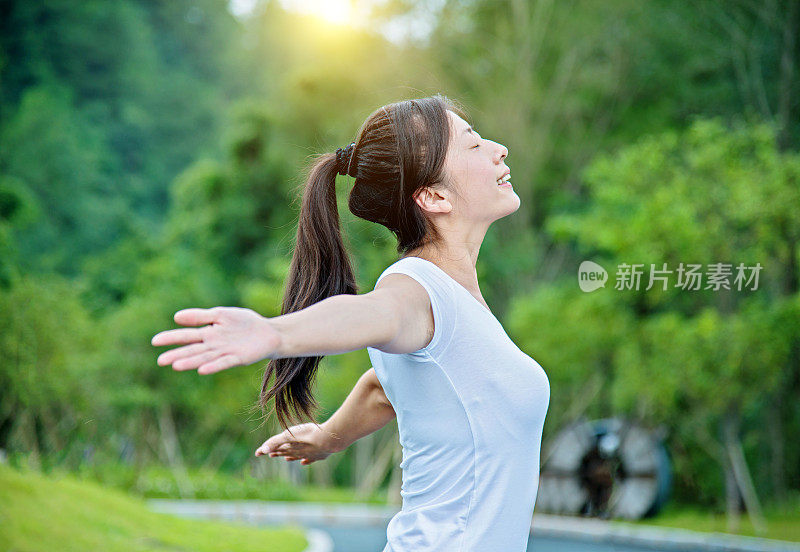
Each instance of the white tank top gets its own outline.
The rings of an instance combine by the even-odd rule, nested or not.
[[[526,550],[538,485],[542,429],[549,402],[549,381],[541,366],[513,343],[495,316],[466,289],[435,264],[419,257],[404,257],[387,268],[376,281],[391,273],[403,273],[417,280],[429,293],[434,319],[434,334],[428,346],[408,354],[389,354],[368,346],[367,350],[377,376],[396,413],[402,452],[402,509],[388,522],[386,552],[522,552]]]

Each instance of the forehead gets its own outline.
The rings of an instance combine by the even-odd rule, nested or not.
[[[462,118],[451,110],[447,110],[447,113],[450,119],[451,129],[452,127],[454,138],[457,140],[463,139],[471,134],[465,130],[471,128],[469,123]]]

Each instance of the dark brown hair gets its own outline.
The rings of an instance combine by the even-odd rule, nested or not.
[[[401,101],[383,106],[370,114],[357,133],[351,164],[355,166],[355,180],[348,202],[349,210],[358,217],[381,224],[394,233],[398,240],[397,251],[401,255],[426,243],[439,239],[436,229],[413,199],[413,193],[424,187],[445,186],[444,162],[450,138],[450,126],[446,111],[450,110],[465,119],[464,111],[458,103],[440,94],[424,98]],[[343,243],[337,208],[335,184],[337,173],[336,154],[327,153],[315,156],[309,167],[303,191],[295,247],[286,283],[282,308],[282,314],[295,312],[334,295],[358,293],[351,263]],[[323,357],[294,357],[270,360],[263,377],[259,404],[264,411],[273,397],[279,424],[286,430],[290,419],[300,420],[293,412],[312,421],[317,405],[311,393],[316,370]],[[274,375],[274,385],[268,384]]]

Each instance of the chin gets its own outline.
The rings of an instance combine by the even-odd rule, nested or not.
[[[513,214],[519,209],[520,205],[520,201],[518,199],[513,206],[507,208],[500,212],[500,214],[494,219],[497,220],[506,217]]]
[[[520,208],[521,202],[520,198],[519,197],[515,192],[513,195],[514,196],[514,200],[513,202],[507,211],[503,216],[507,216],[514,213],[515,212]]]

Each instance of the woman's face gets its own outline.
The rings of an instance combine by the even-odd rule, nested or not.
[[[455,188],[456,194],[450,194],[453,211],[465,219],[491,222],[515,212],[520,207],[520,199],[509,181],[498,185],[498,179],[510,171],[504,161],[508,154],[507,148],[501,144],[482,137],[463,119],[449,109],[447,112],[451,127],[451,136],[445,163],[445,172],[450,185]]]

